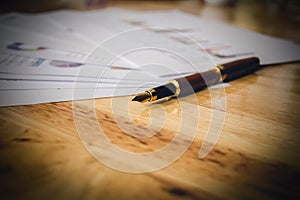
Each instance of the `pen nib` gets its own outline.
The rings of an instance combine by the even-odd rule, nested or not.
[[[137,101],[143,103],[144,103],[150,100],[151,99],[151,95],[147,92],[142,92],[144,93],[140,93],[135,96],[132,100],[133,101]]]

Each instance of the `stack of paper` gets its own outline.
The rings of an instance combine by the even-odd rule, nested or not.
[[[81,12],[66,10],[36,14],[11,13],[0,16],[0,106],[21,105],[82,99],[127,95],[137,93],[166,82],[171,79],[197,72],[205,71],[214,65],[250,56],[258,56],[263,64],[269,64],[296,61],[300,59],[299,46],[291,42],[240,29],[219,23],[210,21],[178,11],[148,12],[132,12],[114,8],[102,10]]]

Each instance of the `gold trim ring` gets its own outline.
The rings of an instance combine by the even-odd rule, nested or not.
[[[169,82],[173,84],[175,86],[176,90],[174,96],[178,96],[180,93],[181,92],[179,83],[175,80],[170,80]]]
[[[154,89],[150,89],[150,90],[145,91],[148,93],[149,93],[150,97],[150,101],[155,101],[157,99],[157,95],[155,90]]]
[[[223,65],[219,65],[214,68],[217,69],[219,71],[220,75],[220,82],[225,80],[225,79],[227,76],[228,75],[224,73],[224,71],[225,67]]]

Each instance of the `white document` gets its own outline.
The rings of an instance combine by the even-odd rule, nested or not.
[[[158,79],[167,76],[172,77],[172,73],[175,77],[184,74],[189,74],[197,72],[199,70],[204,71],[212,65],[209,60],[203,60],[203,69],[196,68],[192,63],[171,53],[156,49],[142,49],[123,56],[128,60],[134,60],[134,65],[127,67],[121,66],[122,62],[117,60],[109,65],[101,64],[90,64],[60,60],[54,60],[38,57],[33,57],[10,54],[0,54],[0,72],[3,73],[24,74],[37,75],[75,76],[79,76],[109,79],[115,79],[119,80],[123,78],[129,80],[136,80],[145,81],[144,74],[150,75],[154,78]],[[102,51],[97,53],[102,54]]]
[[[154,27],[163,27],[181,31],[197,41],[203,49],[207,51],[218,64],[245,57],[256,56],[260,59],[262,65],[266,65],[273,64],[296,61],[300,61],[300,46],[290,41],[269,36],[242,29],[222,23],[201,18],[201,17],[192,15],[178,11],[161,11],[157,12],[145,12],[127,19],[128,22],[139,27],[143,26]],[[179,41],[178,37],[173,37],[167,32],[161,33],[161,34]],[[190,43],[183,40],[180,41],[190,46]]]
[[[110,9],[83,12],[79,11],[56,11],[34,15],[15,13],[0,16],[0,106],[30,104],[125,95],[137,93],[164,83],[169,80],[190,74],[205,71],[216,65],[250,56],[258,56],[263,65],[295,61],[300,61],[300,47],[292,42],[241,29],[178,11],[134,12],[114,8]]]
[[[15,27],[12,27],[0,24],[0,38],[2,41],[15,42],[21,42],[27,44],[31,44],[38,45],[42,47],[46,47],[55,49],[59,49],[67,51],[73,51],[75,50],[81,52],[87,52],[91,50],[90,46],[82,45],[82,44],[79,39],[71,43],[61,38],[53,38],[42,34],[36,33],[26,30]]]
[[[94,45],[80,37],[80,36],[75,34],[70,30],[66,29],[59,24],[49,18],[45,17],[41,15],[14,13],[10,13],[0,17],[0,24],[3,26],[9,27],[21,32],[25,31],[33,34],[33,35],[37,34],[45,36],[52,39],[59,40],[57,41],[63,40],[64,43],[68,42],[70,44],[76,43],[86,47],[83,49],[92,49]]]
[[[49,81],[41,80],[43,81],[35,80],[9,80],[5,79],[5,80],[0,79],[0,90],[34,90],[55,89],[73,89],[78,88],[95,89],[99,90],[100,89],[105,89],[126,88],[135,88],[137,84],[142,84],[140,83],[126,83],[120,82],[122,83],[114,82],[115,83],[102,81],[88,82],[77,82],[55,81]],[[143,86],[145,90],[149,88],[149,84],[147,87]],[[150,85],[153,86],[155,85]]]
[[[73,34],[79,35],[87,41],[96,45],[97,45],[108,39],[115,34],[116,34],[111,27],[107,28],[106,26],[103,26],[101,22],[103,21],[110,20],[106,18],[97,18],[98,22],[99,23],[95,23],[87,19],[89,18],[85,17],[83,12],[69,11],[60,11],[56,12],[52,12],[43,14],[43,16],[48,18],[48,19],[52,20],[61,25],[61,27],[65,27],[65,30],[69,30],[73,32]],[[117,24],[111,24],[111,26],[117,26],[122,23],[120,22]],[[135,27],[130,26],[133,28]]]
[[[123,88],[104,88],[98,89],[90,88],[92,89],[87,88],[77,89],[74,92],[74,89],[44,89],[30,90],[32,89],[26,90],[0,90],[0,106],[26,105],[41,103],[59,102],[64,101],[77,100],[98,98],[114,96],[124,96],[144,91],[146,86],[144,85],[143,87],[127,88],[121,87]]]

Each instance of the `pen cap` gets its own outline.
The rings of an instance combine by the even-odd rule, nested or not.
[[[249,57],[251,58],[247,58],[239,60],[224,64],[218,67],[220,70],[222,75],[223,81],[228,81],[233,80],[246,75],[253,73],[261,67],[259,63],[259,59],[256,57]]]

